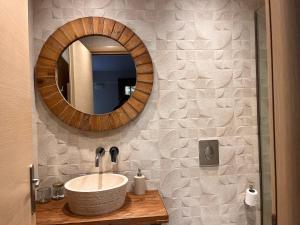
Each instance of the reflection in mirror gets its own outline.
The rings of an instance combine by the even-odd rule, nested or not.
[[[79,39],[68,46],[59,58],[57,64],[56,77],[58,87],[65,99],[76,109],[85,113],[92,114],[101,114],[113,111],[123,105],[134,91],[136,82],[136,70],[134,62],[129,52],[121,45],[112,39],[101,36],[87,36]]]

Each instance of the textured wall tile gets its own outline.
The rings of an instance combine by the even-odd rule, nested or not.
[[[114,2],[111,0],[90,0],[88,1],[84,1],[84,6],[87,8],[103,8],[107,7]]]

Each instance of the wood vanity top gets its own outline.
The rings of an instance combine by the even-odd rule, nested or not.
[[[158,191],[147,191],[145,195],[141,196],[138,196],[131,193],[127,193],[126,199],[125,203],[123,207],[111,213],[105,214],[98,216],[80,216],[72,214],[69,210],[66,203],[65,199],[57,201],[52,200],[48,203],[44,204],[38,204],[37,207],[36,217],[37,225],[107,225],[137,225],[156,224],[160,224],[168,222],[168,214],[161,197]]]

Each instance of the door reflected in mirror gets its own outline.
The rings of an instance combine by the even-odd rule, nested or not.
[[[57,84],[59,89],[64,97],[73,107],[82,112],[90,114],[101,114],[108,113],[115,110],[124,104],[129,98],[135,89],[136,79],[136,70],[134,61],[129,52],[124,47],[114,40],[103,36],[88,36],[79,39],[68,46],[59,58],[57,62],[56,73]]]

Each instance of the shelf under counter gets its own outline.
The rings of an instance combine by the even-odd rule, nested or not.
[[[126,200],[123,207],[111,213],[101,215],[97,216],[81,216],[73,214],[68,210],[67,204],[65,199],[57,201],[52,200],[48,203],[44,204],[37,204],[36,221],[36,225],[107,225],[137,225],[160,224],[168,222],[168,214],[166,209],[163,203],[161,196],[158,191],[147,191],[145,195],[139,196],[132,193],[127,193]]]

